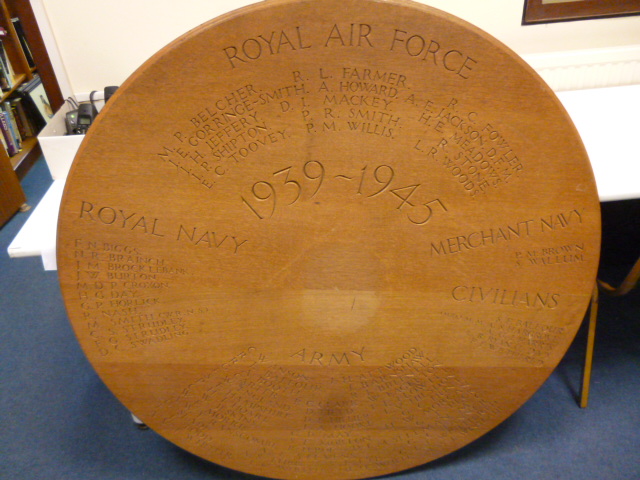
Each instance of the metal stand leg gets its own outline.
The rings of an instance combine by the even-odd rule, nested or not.
[[[580,407],[587,408],[593,358],[596,324],[598,311],[599,295],[599,289],[611,296],[620,296],[624,295],[633,289],[637,284],[640,279],[640,257],[638,259],[621,284],[616,288],[601,280],[597,280],[592,296],[590,312],[589,326],[582,385],[580,399]]]
[[[598,311],[599,295],[598,287],[596,283],[593,292],[590,307],[587,343],[585,355],[585,360],[582,379],[582,384],[580,396],[580,408],[586,408],[588,404],[593,358]]]

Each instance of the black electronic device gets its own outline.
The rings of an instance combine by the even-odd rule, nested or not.
[[[92,123],[97,113],[97,112],[94,106],[88,103],[80,103],[76,109],[67,112],[65,119],[67,135],[73,135],[78,134],[82,135],[86,134],[88,129]]]
[[[77,117],[78,111],[76,109],[69,111],[66,115],[65,120],[67,135],[76,134],[77,124]]]
[[[95,108],[92,104],[86,103],[82,103],[78,105],[77,116],[77,125],[76,129],[78,134],[85,134],[92,123],[96,113]]]
[[[67,135],[82,134],[82,135],[86,134],[89,128],[98,114],[98,111],[94,103],[93,97],[96,91],[90,93],[90,100],[91,101],[79,104],[72,98],[66,100],[75,108],[67,113],[65,119]],[[104,100],[106,104],[110,97],[114,94],[118,87],[116,86],[109,86],[104,88]]]
[[[104,88],[104,99],[105,105],[107,102],[115,92],[116,91],[118,87],[116,86],[108,86]]]

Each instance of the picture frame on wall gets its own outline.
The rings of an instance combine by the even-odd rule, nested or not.
[[[527,25],[546,23],[615,17],[620,16],[636,15],[640,14],[640,0],[525,0],[522,24]]]

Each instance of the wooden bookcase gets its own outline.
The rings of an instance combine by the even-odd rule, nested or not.
[[[60,108],[64,101],[35,18],[29,2],[24,0],[0,0],[0,25],[7,33],[2,42],[8,58],[15,74],[13,85],[10,90],[1,92],[0,103],[11,97],[22,84],[31,80],[37,71],[40,76],[50,104],[54,112]],[[42,154],[36,136],[23,139],[21,151],[10,157],[5,149],[0,144],[0,226],[4,224],[17,210],[25,200],[19,181]],[[31,67],[27,59],[12,21],[14,17],[19,17],[35,66]]]
[[[18,178],[10,163],[3,159],[0,163],[0,227],[10,219],[26,200],[25,195],[22,189]]]

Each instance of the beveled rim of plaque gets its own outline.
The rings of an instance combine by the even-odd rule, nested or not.
[[[599,259],[599,201],[587,155],[567,112],[543,80],[517,55],[482,30],[432,7],[403,0],[279,0],[250,5],[203,24],[162,49],[132,75],[105,106],[80,147],[65,187],[58,228],[58,266],[63,297],[76,335],[92,366],[120,401],[152,429],[190,453],[235,470],[273,478],[352,479],[389,474],[421,465],[461,448],[504,421],[539,388],[558,363],[578,330],[590,297]]]

